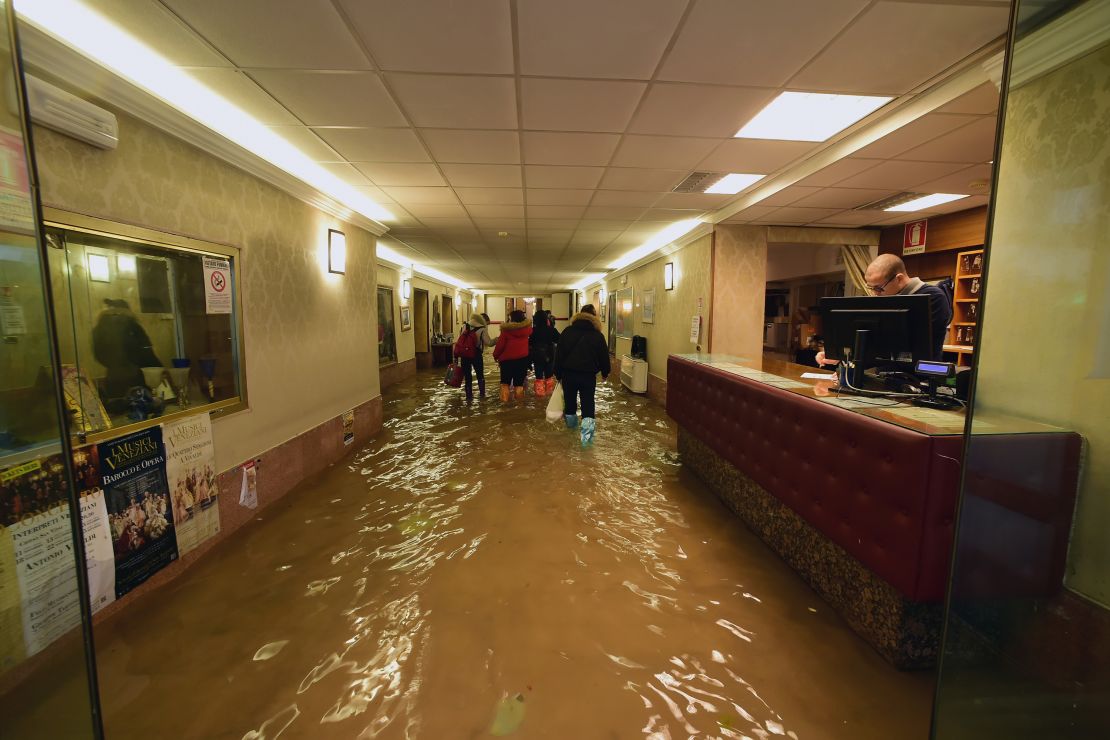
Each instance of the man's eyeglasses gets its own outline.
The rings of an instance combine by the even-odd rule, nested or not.
[[[889,284],[894,280],[897,275],[893,275],[885,282],[881,286],[877,286],[867,285],[868,289],[873,293],[877,295],[882,293]]]

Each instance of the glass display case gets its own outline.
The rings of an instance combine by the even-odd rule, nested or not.
[[[240,259],[236,248],[50,209],[44,209],[48,260],[56,316],[63,387],[71,433],[84,442],[113,437],[184,414],[208,410],[214,417],[244,408],[246,403],[238,277]],[[27,368],[29,382],[35,368]]]

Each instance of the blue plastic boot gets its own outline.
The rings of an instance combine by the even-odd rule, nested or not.
[[[572,414],[564,415],[566,427],[569,429],[574,429],[577,425],[578,419],[577,415]]]
[[[594,439],[596,427],[596,422],[594,418],[584,417],[581,424],[581,443],[583,447],[590,445]]]

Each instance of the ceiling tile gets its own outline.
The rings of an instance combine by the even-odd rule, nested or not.
[[[943,106],[939,108],[936,112],[949,113],[982,114],[995,114],[999,108],[1000,94],[999,88],[995,86],[993,82],[986,82]]]
[[[595,191],[586,189],[545,189],[529,188],[527,192],[528,205],[588,205]]]
[[[389,196],[406,207],[413,204],[457,204],[458,200],[450,188],[444,187],[422,187],[412,186],[410,187],[384,187],[384,192]]]
[[[523,232],[525,225],[522,206],[518,209],[519,217],[493,215],[489,216],[481,216],[477,214],[471,213],[475,224],[483,231],[483,237],[489,231],[495,239],[498,231]],[[490,206],[483,206],[483,208],[490,208]]]
[[[789,206],[775,210],[767,219],[759,219],[786,224],[809,224],[839,213],[842,209],[814,208],[802,208]]]
[[[525,215],[524,205],[468,205],[467,210],[476,220],[493,218],[502,219],[523,219]],[[523,221],[520,226],[523,227]],[[480,226],[484,224],[479,223]]]
[[[327,170],[347,183],[355,187],[366,187],[371,186],[375,183],[370,182],[364,173],[358,171],[355,167],[348,163],[333,163],[321,162],[320,166]]]
[[[622,139],[620,146],[611,164],[620,167],[642,167],[646,168],[690,170],[710,152],[719,142],[714,139],[674,137],[625,135]]]
[[[469,205],[523,205],[523,191],[519,188],[478,188],[456,187],[455,191],[462,203]]]
[[[950,174],[964,168],[961,164],[897,161],[882,162],[868,170],[838,183],[840,187],[900,190],[912,190],[918,185]]]
[[[177,17],[160,4],[144,0],[84,0],[83,4],[89,7],[130,33],[134,37],[142,39],[158,39],[158,53],[173,64],[179,66],[206,67],[233,67],[231,63],[208,45],[191,29]]]
[[[921,117],[867,146],[854,152],[853,156],[863,158],[880,159],[893,158],[908,150],[968,124],[978,119],[974,116],[931,113]]]
[[[520,146],[517,132],[497,130],[489,131],[434,129],[421,129],[420,133],[437,162],[458,163],[514,164],[520,163]]]
[[[441,186],[446,184],[439,172],[433,164],[402,163],[357,163],[357,169],[371,179],[376,186]]]
[[[441,164],[444,175],[451,185],[462,187],[518,187],[522,186],[521,177],[521,169],[520,165],[472,164]]]
[[[604,165],[608,163],[620,139],[620,135],[599,133],[553,133],[524,131],[522,135],[522,148],[525,163],[532,164],[567,165]]]
[[[636,82],[524,78],[521,83],[523,129],[555,131],[624,132],[646,87],[645,83]]]
[[[584,206],[531,205],[530,201],[527,207],[527,217],[530,219],[580,219],[586,207]]]
[[[699,0],[687,20],[660,73],[660,79],[678,81],[780,87],[809,59],[818,52],[861,10],[868,4],[868,0],[775,0]]]
[[[598,190],[590,205],[599,206],[627,206],[645,208],[652,206],[661,197],[661,193],[649,192],[625,191],[608,191]]]
[[[348,160],[354,162],[429,162],[430,158],[413,129],[322,128],[315,128],[314,132]]]
[[[268,125],[300,125],[300,120],[242,72],[232,69],[210,67],[187,70],[188,74],[219,95],[261,123]]]
[[[806,196],[820,191],[821,188],[795,185],[784,188],[772,195],[759,201],[758,205],[763,206],[774,206],[778,207],[790,205]]]
[[[557,166],[527,165],[524,168],[525,178],[529,188],[577,188],[590,189],[595,188],[605,169],[601,167]]]
[[[879,223],[890,215],[883,211],[868,210],[860,211],[846,210],[840,213],[834,214],[817,222],[820,225],[858,227],[871,226]]]
[[[697,193],[667,193],[654,205],[658,208],[692,209],[699,210],[713,209],[718,208],[734,197],[730,195]]]
[[[748,223],[760,220],[767,217],[777,209],[776,207],[759,204],[748,208],[724,220],[722,223]]]
[[[647,210],[641,219],[641,223],[648,222],[658,222],[663,221],[670,222],[699,217],[706,209],[683,209],[653,208]],[[658,228],[658,224],[651,228]]]
[[[354,29],[367,44],[381,69],[428,72],[475,74],[513,74],[512,30],[508,3],[499,0],[340,0]]]
[[[575,233],[570,241],[570,245],[585,248],[591,248],[595,249],[606,246],[621,234],[621,230],[593,230],[586,227],[580,227]]]
[[[229,3],[225,0],[164,0],[165,4],[194,29],[240,67],[269,67],[289,69],[334,69],[355,70],[370,69],[369,62],[333,5],[327,0],[238,0]]]
[[[951,132],[899,155],[901,159],[921,161],[938,162],[984,163],[993,159],[994,151],[996,122],[994,117],[980,119],[975,122]]]
[[[992,178],[992,165],[984,164],[966,168],[941,178],[924,183],[918,186],[922,192],[937,193],[962,193],[983,192],[988,189]]]
[[[661,193],[669,191],[684,179],[687,174],[687,170],[676,170],[609,167],[598,186],[603,189],[655,192]]]
[[[633,221],[639,218],[643,214],[646,209],[642,208],[618,206],[592,206],[587,208],[583,218],[592,220],[597,219],[606,220]]]
[[[313,130],[303,126],[271,126],[269,129],[294,146],[304,154],[318,162],[342,162],[346,160],[341,155],[319,138]]]
[[[711,171],[756,174],[769,174],[811,151],[815,148],[816,144],[808,142],[778,141],[751,139],[730,139],[723,142],[710,154],[698,164],[698,169]]]
[[[793,205],[804,207],[842,208],[853,208],[897,194],[897,191],[886,189],[826,188],[798,200]]]
[[[776,91],[767,89],[745,88],[668,83],[653,83],[628,129],[630,133],[712,137],[723,138],[732,136],[774,97]]]
[[[354,126],[358,127],[405,126],[406,122],[376,73],[366,72],[312,72],[289,70],[257,70],[249,73],[258,83],[308,126]]]
[[[517,0],[521,73],[528,75],[574,77],[591,77],[645,80],[651,78],[687,4],[685,0],[561,0]]]
[[[547,230],[566,230],[573,231],[578,225],[580,221],[580,217],[576,216],[571,218],[549,218],[543,217],[537,218],[529,217],[528,222],[529,233],[532,229]]]
[[[386,77],[401,104],[417,127],[481,129],[517,129],[515,88],[512,78],[495,77],[423,75],[390,73]]]
[[[836,161],[815,173],[799,181],[798,185],[814,187],[822,187],[834,185],[852,176],[868,170],[878,164],[878,160],[844,158]]]
[[[415,204],[410,203],[405,206],[412,215],[421,220],[427,225],[432,226],[424,219],[428,218],[443,219],[453,219],[465,218],[467,214],[462,205],[456,204]]]
[[[989,6],[943,3],[880,2],[874,4],[854,23],[804,69],[788,83],[791,88],[825,91],[882,94],[901,94],[958,62],[986,44],[1004,34],[1007,28],[1009,8],[1001,5]]]

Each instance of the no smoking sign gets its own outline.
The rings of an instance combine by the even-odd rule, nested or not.
[[[206,312],[210,314],[230,314],[232,310],[232,295],[229,289],[230,281],[230,260],[205,256],[203,260],[205,279]]]

